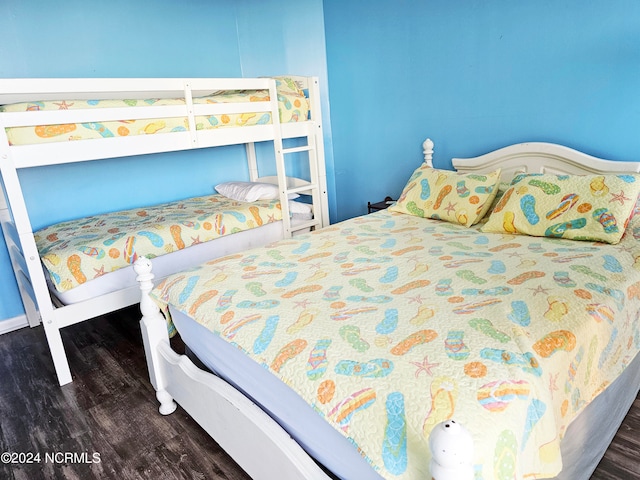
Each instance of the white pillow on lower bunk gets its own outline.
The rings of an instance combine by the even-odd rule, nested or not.
[[[250,182],[234,181],[221,183],[214,187],[217,192],[226,197],[234,200],[246,202],[253,202],[259,200],[269,200],[279,198],[279,194],[278,185],[260,182]],[[294,193],[288,195],[289,200],[294,199],[300,196]]]

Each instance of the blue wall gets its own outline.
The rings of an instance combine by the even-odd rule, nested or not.
[[[192,0],[179,1],[165,0],[112,0],[107,7],[78,0],[61,2],[5,0],[0,3],[0,77],[222,77],[263,76],[288,73],[319,76],[324,84],[324,95],[328,98],[324,30],[321,0],[302,0],[295,9],[281,9],[279,0],[252,1]],[[147,203],[159,202],[212,191],[213,185],[221,181],[246,178],[247,172],[243,146],[94,162],[36,169],[21,174],[34,229],[60,220]],[[0,320],[23,315],[23,309],[6,252],[4,241],[0,236]],[[329,169],[333,168],[330,148],[327,157]],[[304,42],[291,43],[292,38],[305,37]],[[302,11],[303,20],[293,22]],[[326,144],[330,147],[330,124]],[[328,113],[328,100],[323,107]]]
[[[86,2],[0,2],[0,77],[79,76],[255,76],[294,73],[319,75],[323,81],[331,221],[341,220],[365,212],[367,202],[398,195],[410,173],[421,161],[421,142],[428,136],[436,142],[435,166],[449,168],[453,156],[473,156],[518,141],[556,141],[595,155],[624,160],[640,159],[640,136],[634,132],[640,123],[640,3],[637,0],[611,0],[606,2],[567,0],[369,0],[369,1],[305,0],[294,5],[280,0],[112,1],[109,9],[87,6]],[[30,189],[29,204],[36,210],[37,223],[79,212],[81,206],[89,212],[112,208],[117,202],[136,203],[140,175],[152,175],[155,184],[138,196],[146,201],[158,194],[168,198],[209,189],[212,183],[240,174],[241,162],[220,166],[226,155],[235,157],[239,152],[232,150],[205,154],[189,164],[207,175],[171,170],[173,155],[59,168],[58,177],[74,195],[80,191],[86,200],[74,202],[68,194],[58,193],[53,213],[48,209],[52,171],[24,178]],[[13,277],[0,238],[0,318],[9,318],[23,311],[13,287]],[[99,192],[87,188],[85,178],[102,178]],[[286,23],[299,14],[303,20],[295,24]],[[209,163],[207,155],[214,155],[222,160]]]
[[[581,0],[468,0],[463,2],[411,0],[352,2],[325,0],[324,5],[338,212],[333,221],[365,213],[367,200],[382,200],[387,194],[396,198],[413,169],[421,162],[421,143],[427,136],[435,140],[435,166],[450,169],[452,157],[474,156],[513,143],[525,141],[547,141],[561,143],[594,155],[623,160],[640,160],[640,14],[640,3],[636,0],[587,1]]]

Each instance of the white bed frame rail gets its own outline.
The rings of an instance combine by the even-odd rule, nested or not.
[[[297,230],[325,227],[329,223],[321,112],[317,77],[293,77],[300,88],[308,91],[312,117],[306,121],[291,123],[280,123],[275,79],[268,78],[210,78],[14,79],[0,79],[0,104],[54,100],[185,98],[185,105],[18,112],[0,112],[0,165],[2,196],[7,200],[0,203],[0,219],[29,325],[35,326],[43,322],[59,383],[63,385],[72,380],[60,333],[61,328],[137,303],[140,297],[136,286],[72,305],[55,304],[50,296],[33,235],[32,226],[18,174],[21,169],[61,164],[245,143],[251,180],[273,183],[279,185],[283,222],[283,235],[288,238]],[[30,145],[10,145],[5,129],[13,127],[131,119],[160,119],[168,117],[187,117],[189,127],[186,131]],[[272,124],[204,130],[196,130],[195,116],[269,111]],[[255,90],[270,90],[270,101],[222,104],[193,104],[193,98],[222,90]],[[290,221],[288,199],[290,193],[309,194],[312,200],[314,215],[312,220],[298,224],[293,228]],[[273,143],[277,176],[259,177],[255,143],[269,141]],[[305,152],[309,163],[310,180],[288,178],[285,169],[285,154]],[[302,138],[307,140],[303,147],[283,148],[283,139]]]

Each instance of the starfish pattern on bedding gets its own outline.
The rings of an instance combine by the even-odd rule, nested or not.
[[[422,304],[425,299],[419,294],[417,295],[412,297],[408,297],[409,299],[409,303],[415,303]]]
[[[422,259],[419,255],[415,254],[414,254],[409,257],[407,257],[409,261],[412,261],[418,263],[422,261]]]
[[[625,245],[623,246],[617,246],[618,250],[622,251],[623,252],[630,253],[634,251],[636,247],[633,245]]]
[[[218,271],[224,273],[228,266],[226,265],[216,265],[211,268],[215,271]]]
[[[297,308],[301,308],[306,309],[308,306],[310,302],[308,299],[305,299],[301,301],[295,301],[295,307]]]
[[[456,204],[454,203],[449,202],[447,206],[444,210],[447,211],[448,214],[451,214],[451,212],[455,212],[456,208]]]
[[[616,201],[620,202],[621,205],[624,205],[626,201],[630,201],[632,199],[627,197],[626,198],[624,191],[622,189],[619,194],[611,193],[612,197],[609,202],[610,203]]]
[[[428,376],[433,376],[432,369],[440,365],[440,363],[430,363],[428,360],[428,356],[425,356],[422,362],[409,362],[412,364],[417,367],[418,367],[415,373],[415,377],[418,378],[419,374],[424,371]]]
[[[69,108],[70,107],[74,105],[74,103],[71,103],[69,104],[65,101],[63,101],[59,103],[57,102],[55,102],[53,103],[59,107],[59,110],[68,110]]]
[[[535,296],[539,294],[548,294],[548,293],[550,289],[548,288],[542,287],[542,285],[539,285],[535,288],[528,288],[533,292],[533,296]]]

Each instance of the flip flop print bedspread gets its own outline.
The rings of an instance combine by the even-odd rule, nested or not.
[[[516,479],[557,475],[562,467],[558,444],[572,419],[630,363],[640,348],[640,248],[634,234],[640,235],[640,222],[632,223],[621,243],[616,246],[566,240],[484,233],[472,228],[385,211],[336,224],[296,240],[281,241],[264,248],[219,259],[166,279],[152,293],[162,305],[171,304],[243,351],[280,378],[353,443],[381,476],[391,479],[428,479],[429,433],[436,424],[453,416],[471,431],[475,442],[475,467],[477,479]]]
[[[226,235],[250,229],[271,222],[281,220],[281,210],[279,200],[264,201],[251,203],[234,201],[220,195],[215,194],[147,207],[91,216],[76,220],[56,224],[38,231],[34,235],[38,251],[56,289],[60,291],[66,291],[104,274],[130,265],[141,255],[151,258],[182,249]]]
[[[21,145],[133,136],[187,131],[189,127],[188,119],[184,117],[160,118],[130,120],[126,118],[128,107],[173,106],[185,105],[185,99],[159,98],[139,100],[130,99],[118,100],[80,100],[38,101],[0,106],[0,111],[29,111],[122,108],[124,119],[118,121],[88,122],[77,124],[43,125],[7,128],[7,134],[10,145]],[[269,112],[248,112],[244,113],[196,116],[196,129],[201,130],[271,124],[271,116]],[[285,82],[277,80],[280,123],[298,122],[307,120],[309,109],[308,102],[303,93],[284,86]],[[218,92],[209,96],[192,98],[194,104],[262,102],[270,100],[268,90]]]

